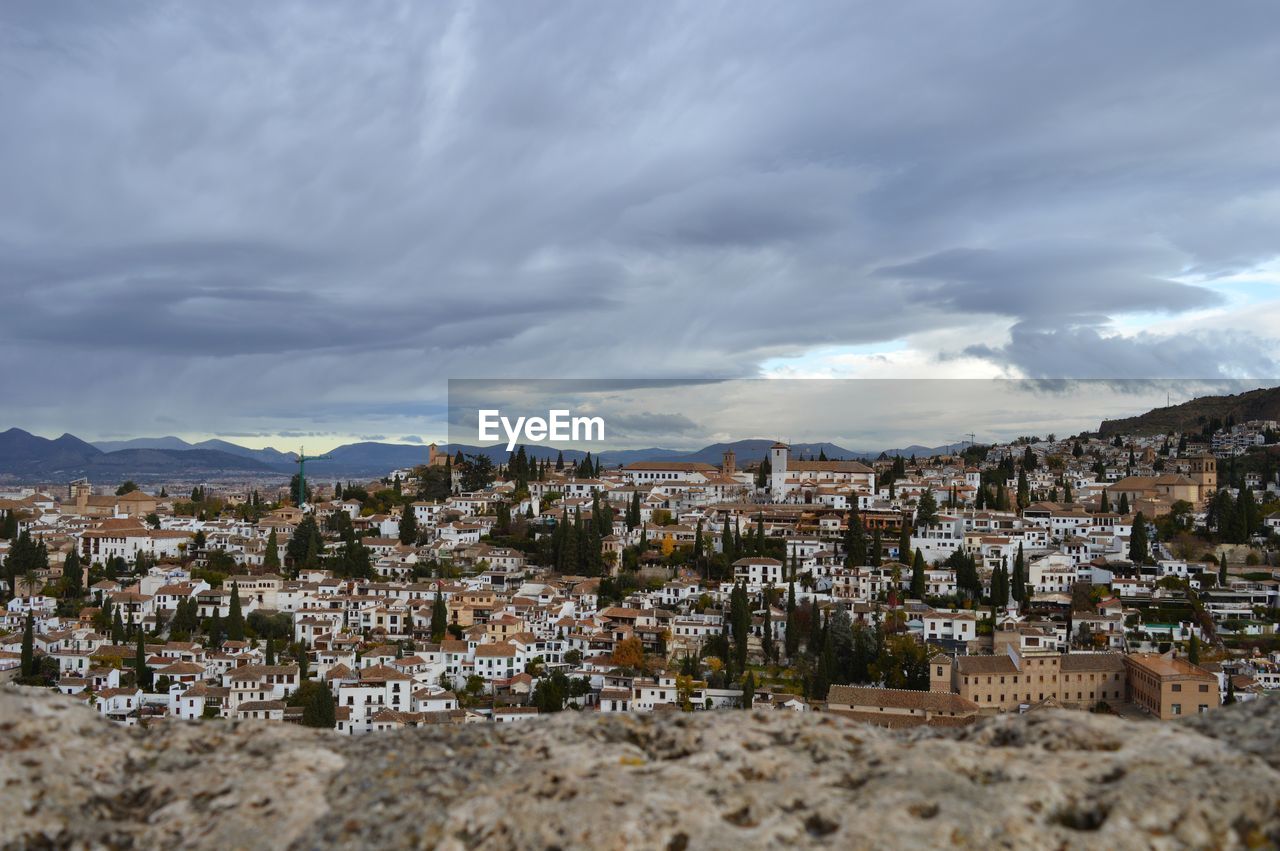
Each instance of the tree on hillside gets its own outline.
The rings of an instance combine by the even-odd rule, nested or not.
[[[242,641],[245,637],[245,624],[238,587],[238,583],[233,582],[229,607],[229,612],[226,622],[226,638],[233,641]]]
[[[927,488],[918,501],[916,513],[916,527],[926,527],[933,523],[937,516],[937,503],[931,489]],[[900,561],[905,561],[905,556],[900,556]]]
[[[152,685],[152,674],[146,663],[145,632],[140,627],[137,631],[137,643],[135,657],[135,668],[136,680],[138,687],[147,691]]]
[[[275,572],[279,571],[281,566],[280,561],[278,539],[276,530],[272,529],[269,534],[266,543],[264,558],[264,568],[269,572]]]
[[[1150,550],[1148,534],[1145,518],[1142,512],[1138,512],[1134,518],[1130,536],[1128,559],[1136,564],[1145,564],[1150,556]]]
[[[403,505],[398,531],[401,544],[412,545],[416,543],[418,536],[418,527],[416,513],[412,505]]]
[[[923,600],[925,595],[926,587],[925,561],[921,550],[917,547],[913,561],[909,592],[912,599]]]
[[[431,640],[436,643],[443,641],[447,632],[448,624],[448,616],[447,607],[441,591],[437,588],[433,602],[430,626]]]
[[[20,651],[20,674],[24,679],[35,676],[34,645],[34,619],[33,612],[29,609],[25,620]]]
[[[76,599],[84,595],[83,572],[78,551],[74,546],[66,557],[63,567],[62,595],[64,599]]]

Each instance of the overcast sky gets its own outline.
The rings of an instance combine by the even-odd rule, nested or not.
[[[14,3],[0,4],[0,423],[52,436],[67,430],[87,438],[172,434],[321,449],[352,438],[439,439],[448,377],[1050,377],[1259,378],[1280,375],[1280,97],[1280,3],[1254,2],[1025,3],[569,3]],[[782,409],[770,436],[797,433],[805,412]]]

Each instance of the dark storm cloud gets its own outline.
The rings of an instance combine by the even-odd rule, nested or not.
[[[1280,375],[1280,366],[1275,357],[1275,343],[1246,332],[1233,333],[1228,341],[1215,334],[1192,332],[1174,336],[1160,337],[1143,333],[1124,337],[1104,337],[1093,327],[1070,327],[1048,330],[1032,328],[1018,324],[1013,327],[1010,343],[1000,347],[977,345],[964,350],[967,355],[1017,364],[1031,377],[1048,377],[1063,374],[1063,364],[1070,364],[1072,375],[1081,378],[1143,378],[1151,376],[1172,376],[1209,379],[1237,375],[1266,379]]]
[[[193,429],[307,432],[315,422],[347,434],[428,432],[413,416],[439,420],[446,376],[666,377],[751,376],[767,359],[960,328],[991,327],[993,336],[967,352],[1028,376],[1233,375],[1273,368],[1271,331],[1113,334],[1116,318],[1212,309],[1223,299],[1214,285],[1179,281],[1191,272],[1208,280],[1275,258],[1280,222],[1276,29],[1280,7],[1256,1],[1224,11],[1191,1],[1062,6],[991,1],[964,5],[668,3],[605,7],[589,3],[451,4],[366,3],[181,4],[13,3],[0,8],[0,95],[7,129],[0,137],[0,359],[25,366],[39,352],[41,381],[17,369],[0,372],[9,419],[32,428],[137,431],[181,410]]]

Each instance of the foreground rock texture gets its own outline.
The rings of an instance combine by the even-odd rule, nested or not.
[[[885,848],[1226,848],[1280,846],[1280,701],[1228,708],[1188,724],[1134,723],[1076,712],[1049,712],[994,719],[962,731],[896,734],[824,716],[733,713],[648,716],[565,715],[521,724],[422,729],[354,737],[268,724],[176,723],[142,731],[121,729],[52,693],[0,689],[0,843],[6,847],[231,848],[515,848],[670,849],[794,847]]]

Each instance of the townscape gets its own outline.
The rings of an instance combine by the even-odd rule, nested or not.
[[[1276,421],[1208,422],[1199,433],[1038,435],[932,457],[883,457],[869,462],[800,456],[780,442],[746,465],[728,449],[719,464],[643,460],[607,469],[600,462],[522,445],[502,464],[428,447],[418,467],[392,470],[376,481],[318,482],[316,470],[274,490],[198,486],[189,493],[74,480],[60,492],[19,488],[0,500],[6,604],[0,673],[21,686],[51,688],[125,726],[249,719],[330,728],[345,736],[433,724],[512,723],[555,712],[820,711],[883,727],[964,726],[984,716],[1062,708],[1156,721],[1206,712],[1280,688],[1276,546],[1280,523]]]

